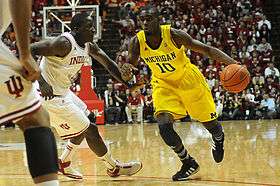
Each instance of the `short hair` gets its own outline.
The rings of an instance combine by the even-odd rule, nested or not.
[[[159,15],[160,14],[156,6],[151,4],[147,4],[149,5],[144,6],[139,10],[143,11],[147,11],[148,13],[149,10],[153,10],[153,13],[154,11],[156,15]]]
[[[85,22],[86,18],[90,15],[85,12],[81,12],[83,13],[78,13],[72,17],[70,25],[71,30],[73,30],[73,29],[81,27]]]

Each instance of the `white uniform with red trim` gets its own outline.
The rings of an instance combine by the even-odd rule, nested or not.
[[[25,115],[30,113],[38,109],[41,104],[39,95],[36,90],[35,85],[28,81],[23,78],[20,73],[21,66],[18,60],[5,44],[0,40],[0,124],[12,120],[16,121],[21,118]],[[11,18],[8,5],[8,0],[0,0],[0,38],[11,22]]]
[[[48,57],[43,57],[40,66],[44,79],[51,85],[53,89],[54,95],[59,95],[51,100],[43,101],[43,105],[48,109],[50,116],[51,125],[55,128],[62,139],[66,139],[77,136],[86,130],[89,126],[90,122],[87,116],[90,112],[87,108],[86,104],[79,98],[69,89],[73,81],[77,76],[82,66],[85,65],[91,64],[91,59],[87,52],[77,44],[73,36],[69,33],[65,33],[61,35],[65,37],[70,41],[72,46],[71,50],[68,55],[62,58],[54,56]]]

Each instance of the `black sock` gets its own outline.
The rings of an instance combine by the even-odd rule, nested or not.
[[[189,157],[188,153],[184,146],[182,144],[182,146],[177,152],[174,147],[173,149],[176,154],[177,154],[181,161],[188,159]]]
[[[167,145],[172,148],[175,153],[177,154],[181,161],[186,160],[189,158],[187,151],[184,146],[180,137],[174,129],[173,126],[174,121],[173,117],[169,114],[162,114],[157,118],[160,134],[162,138]]]

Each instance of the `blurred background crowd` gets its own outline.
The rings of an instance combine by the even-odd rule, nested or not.
[[[218,61],[214,61],[198,53],[188,50],[185,51],[193,64],[197,65],[205,77],[213,94],[220,120],[255,119],[269,119],[280,118],[280,105],[279,62],[274,53],[271,43],[274,39],[270,36],[273,25],[267,18],[263,10],[264,0],[172,0],[164,1],[156,0],[152,1],[148,0],[129,0],[125,1],[117,0],[80,0],[80,4],[95,5],[99,5],[102,24],[102,34],[109,30],[106,24],[111,24],[117,29],[117,46],[114,50],[114,57],[117,64],[121,66],[123,63],[128,62],[128,45],[129,41],[140,29],[137,18],[138,13],[142,6],[152,4],[156,6],[161,14],[160,20],[162,24],[170,24],[175,28],[184,30],[194,38],[209,45],[214,46],[225,52],[243,65],[246,65],[251,75],[251,82],[247,89],[238,94],[230,94],[223,89],[219,81],[219,73],[226,67]],[[105,102],[106,123],[116,124],[117,123],[154,122],[153,113],[152,90],[149,84],[139,91],[131,92],[122,85],[109,77],[103,81],[102,87],[95,87],[95,90]],[[67,0],[34,0],[34,5],[32,15],[33,19],[32,24],[31,36],[32,42],[38,41],[42,39],[42,26],[43,22],[42,13],[42,6],[67,5]],[[147,66],[141,59],[138,66],[139,71],[135,73],[132,81],[136,82],[143,78],[149,80],[150,76],[150,72]],[[9,27],[1,39],[17,54],[15,35],[12,27]],[[49,20],[47,28],[55,30],[58,26],[55,20]],[[113,18],[108,16],[112,7],[117,12]],[[102,45],[102,40],[106,41],[106,33],[99,43],[101,43],[100,47],[107,51]],[[184,122],[191,119],[187,117],[182,119]],[[74,90],[78,89],[76,83]],[[116,40],[115,38],[108,38],[112,40]]]

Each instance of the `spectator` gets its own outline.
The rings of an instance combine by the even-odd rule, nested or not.
[[[265,15],[262,16],[262,20],[261,20],[257,23],[258,25],[258,29],[261,30],[261,27],[265,24],[266,24],[268,29],[271,30],[271,25],[270,21],[267,20]]]
[[[131,96],[128,97],[128,103],[127,101],[126,112],[128,121],[131,125],[133,123],[132,118],[132,113],[136,112],[137,118],[137,122],[140,123],[142,118],[143,108],[141,101],[140,95],[135,91],[133,91],[132,93],[131,91]]]
[[[262,38],[261,43],[258,45],[257,50],[260,52],[266,52],[268,50],[272,50],[272,48],[270,44],[270,42],[269,44],[265,38]]]
[[[257,49],[258,44],[257,46],[256,41],[255,39],[251,39],[250,41],[250,45],[247,47],[247,51],[250,53],[253,52],[254,48]]]
[[[152,95],[152,89],[149,88],[146,90],[147,94],[145,97],[144,115],[144,118],[149,122],[147,123],[151,123],[155,122],[155,120],[153,116],[154,114],[153,104]]]
[[[104,92],[105,102],[105,109],[106,119],[107,123],[112,124],[117,124],[119,122],[119,118],[121,110],[121,108],[119,106],[119,102],[116,100],[115,95],[116,94],[114,90],[113,89],[113,85],[112,83],[108,83],[107,86],[108,89]]]
[[[131,10],[131,5],[130,4],[126,4],[126,6],[120,8],[119,15],[118,15],[120,20],[122,20],[126,18],[128,15],[129,17],[129,13]]]
[[[234,107],[233,112],[231,116],[230,115],[231,119],[236,120],[244,119],[245,118],[244,107],[244,103],[245,99],[242,99],[240,95],[236,95],[234,96],[235,98],[233,101],[233,102]]]
[[[208,78],[206,80],[209,86],[210,90],[212,90],[216,83],[216,79],[214,78],[212,73],[209,73]]]
[[[239,58],[242,59],[249,59],[250,55],[249,51],[248,53],[246,47],[247,46],[243,46],[241,51],[239,53]]]
[[[257,86],[263,87],[263,86],[265,82],[265,78],[260,74],[262,73],[256,73],[254,77],[253,75],[252,82],[253,85],[259,85]]]
[[[100,9],[99,16],[103,17],[102,18],[102,20],[106,20],[107,13],[108,7],[108,1],[106,0],[100,0],[99,3],[100,1],[99,8]]]
[[[267,51],[262,53],[262,62],[264,65],[265,67],[266,65],[267,64],[271,62],[274,61],[273,54],[272,56],[272,51],[271,50],[267,50]]]
[[[260,37],[263,38],[265,38],[268,42],[270,39],[270,31],[267,26],[266,24],[263,24],[259,32],[260,33]]]
[[[269,62],[268,65],[268,67],[266,68],[264,73],[265,77],[271,76],[278,79],[280,75],[279,76],[279,71],[275,66],[274,68],[274,64],[273,62]]]
[[[267,119],[274,119],[276,115],[276,107],[274,98],[269,97],[269,95],[267,94],[265,94],[260,106],[263,109],[264,113],[264,117]]]
[[[232,96],[228,96],[227,99],[224,99],[223,109],[222,110],[222,114],[220,116],[221,120],[227,120],[231,119],[231,116],[233,112],[235,107],[234,105],[233,98]]]
[[[126,123],[127,120],[126,113],[125,109],[127,104],[127,98],[126,94],[124,90],[119,90],[121,91],[116,91],[116,94],[114,95],[116,99],[119,104],[120,109],[119,122],[120,123]]]
[[[216,110],[219,117],[219,118],[222,117],[223,110],[224,100],[224,96],[221,96],[220,99],[215,99],[216,106]]]

